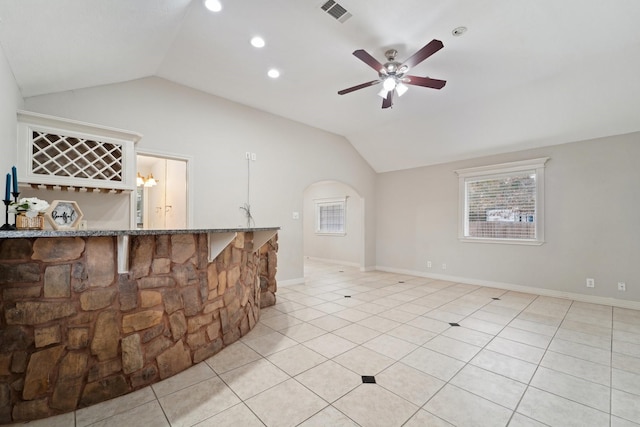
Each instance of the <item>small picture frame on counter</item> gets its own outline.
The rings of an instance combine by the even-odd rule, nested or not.
[[[77,230],[83,219],[83,214],[78,204],[74,201],[58,200],[54,200],[44,215],[54,230]]]

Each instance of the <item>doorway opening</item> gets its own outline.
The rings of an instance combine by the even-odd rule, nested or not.
[[[363,268],[364,264],[364,200],[353,187],[336,181],[321,181],[313,184],[306,188],[303,194],[303,251],[305,260],[310,258],[315,260]]]
[[[189,159],[176,156],[170,156],[146,152],[144,153],[138,152],[136,157],[137,163],[137,187],[133,197],[132,204],[135,212],[133,216],[134,222],[131,228],[144,229],[186,229],[191,225],[189,203]]]

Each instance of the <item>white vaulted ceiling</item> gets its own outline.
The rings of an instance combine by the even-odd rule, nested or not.
[[[223,0],[223,10],[215,15],[204,8],[202,0],[0,0],[0,42],[24,97],[157,76],[322,129],[345,136],[376,171],[389,171],[483,155],[636,131],[640,130],[640,33],[636,26],[640,18],[640,0],[395,0],[339,0],[353,16],[342,24],[320,9],[325,0]],[[339,97],[336,91],[377,78],[375,71],[352,55],[353,50],[364,49],[384,64],[384,50],[396,48],[401,62],[434,38],[444,42],[444,48],[414,68],[412,74],[448,80],[442,91],[412,86],[403,97],[395,99],[394,108],[382,110],[377,85]],[[256,34],[265,38],[267,46],[259,50],[248,43]],[[273,66],[282,71],[279,80],[269,79],[265,73]],[[462,37],[453,37],[452,30],[463,25],[469,29]]]

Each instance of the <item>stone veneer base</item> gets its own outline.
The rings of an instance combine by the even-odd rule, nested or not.
[[[208,261],[207,233],[134,234],[130,238],[130,272],[118,275],[116,265],[117,236],[83,236],[0,239],[0,423],[34,420],[78,409],[134,391],[171,376],[212,356],[250,331],[259,319],[260,308],[275,303],[277,235],[260,248],[253,249],[253,232],[241,230],[235,238],[212,262]]]

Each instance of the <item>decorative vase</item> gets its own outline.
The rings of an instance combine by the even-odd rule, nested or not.
[[[41,213],[34,217],[28,217],[25,213],[21,213],[16,216],[16,228],[23,230],[44,230],[44,217]]]

